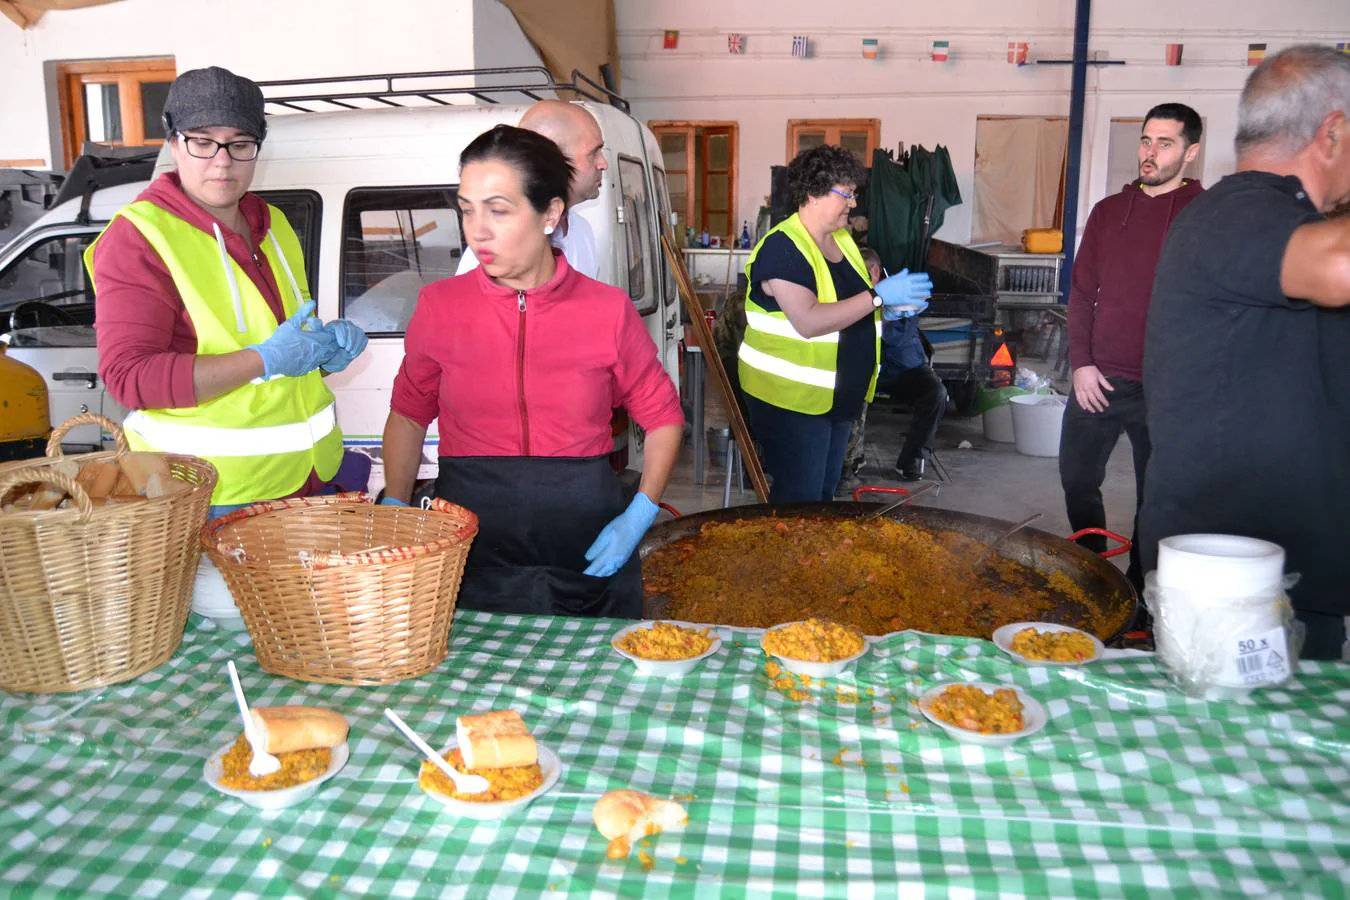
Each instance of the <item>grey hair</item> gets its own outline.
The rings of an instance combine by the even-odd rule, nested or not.
[[[1289,47],[1264,60],[1249,77],[1241,95],[1238,111],[1238,126],[1235,144],[1238,155],[1262,148],[1293,154],[1312,143],[1318,128],[1327,115],[1339,110],[1350,119],[1350,55],[1326,45],[1304,44]]]

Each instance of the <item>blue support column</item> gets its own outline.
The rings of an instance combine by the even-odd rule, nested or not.
[[[1072,59],[1072,70],[1063,218],[1064,249],[1065,257],[1060,276],[1061,302],[1067,303],[1070,286],[1075,247],[1081,173],[1081,155],[1084,124],[1084,114],[1088,61],[1088,43],[1090,26],[1091,0],[1077,0],[1076,7]]]

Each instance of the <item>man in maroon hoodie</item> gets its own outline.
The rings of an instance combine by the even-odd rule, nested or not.
[[[1146,320],[1157,262],[1170,222],[1203,190],[1199,182],[1183,178],[1184,167],[1197,157],[1202,130],[1200,116],[1188,106],[1167,102],[1148,111],[1138,147],[1139,178],[1097,204],[1090,213],[1073,265],[1069,309],[1069,357],[1073,372],[1073,389],[1063,422],[1059,460],[1070,528],[1104,528],[1105,514],[1101,492],[1107,463],[1123,429],[1132,445],[1136,485],[1136,512],[1141,501],[1150,445],[1146,424],[1142,372]],[[1137,551],[1131,552],[1128,576],[1138,591],[1144,585]],[[1105,549],[1104,539],[1096,535],[1079,541],[1095,553]]]

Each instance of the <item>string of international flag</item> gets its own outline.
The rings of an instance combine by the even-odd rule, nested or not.
[[[1007,46],[1007,63],[1020,67],[1032,64],[1029,41],[1008,41]],[[813,55],[814,45],[809,35],[791,35],[790,54],[793,58],[808,58]],[[879,39],[874,37],[861,37],[861,55],[864,60],[875,61],[883,58],[883,48]],[[952,46],[950,40],[932,40],[929,55],[930,62],[946,63],[951,59]],[[745,56],[749,39],[745,33],[729,32],[726,36],[728,54]],[[1184,43],[1167,43],[1164,50],[1164,64],[1172,68],[1183,64]],[[1265,57],[1268,44],[1263,42],[1247,44],[1246,61],[1248,66],[1258,66]],[[663,50],[675,50],[679,48],[680,30],[666,29],[663,33]],[[1338,51],[1350,54],[1350,40],[1334,43]]]

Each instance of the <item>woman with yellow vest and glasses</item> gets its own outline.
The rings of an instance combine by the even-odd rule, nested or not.
[[[914,313],[931,291],[929,276],[902,271],[873,285],[846,224],[856,200],[856,187],[866,174],[857,157],[840,146],[824,145],[800,153],[788,166],[788,182],[798,211],[769,231],[754,249],[747,262],[746,330],[738,355],[739,378],[766,471],[771,477],[770,503],[832,500],[840,477],[851,424],[873,396],[879,365],[883,308],[888,319]]]
[[[110,395],[129,410],[123,429],[132,448],[191,454],[210,460],[220,472],[210,511],[213,517],[254,501],[322,493],[337,473],[344,453],[332,394],[322,381],[323,372],[340,372],[366,347],[366,334],[345,319],[324,324],[314,317],[299,241],[282,212],[249,191],[266,126],[262,92],[253,82],[218,67],[185,71],[171,86],[162,119],[177,171],[160,175],[134,202],[121,209],[84,256],[96,291],[96,330],[100,374]]]

